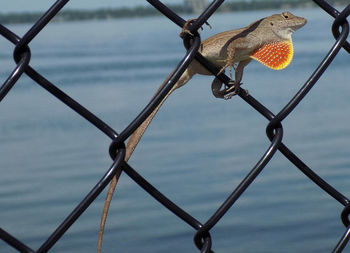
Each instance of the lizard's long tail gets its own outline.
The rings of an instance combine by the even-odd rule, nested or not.
[[[165,101],[170,95],[174,90],[184,85],[191,79],[194,74],[188,68],[179,79],[179,80],[173,87],[166,95],[160,103],[135,131],[130,137],[127,144],[126,149],[125,161],[127,162],[131,156],[136,147],[143,135],[147,128],[158,111]],[[113,178],[109,186],[101,218],[97,248],[97,252],[101,253],[103,234],[110,204],[119,178],[121,174],[121,169]],[[174,73],[170,73],[170,74],[165,80],[159,88],[155,94],[157,94],[160,89],[165,85],[167,80]]]

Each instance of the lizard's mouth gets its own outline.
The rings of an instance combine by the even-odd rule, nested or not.
[[[307,22],[307,21],[304,17],[300,23],[295,25],[291,28],[293,31],[293,32],[304,26]]]
[[[304,26],[306,23],[306,18],[305,21],[299,24],[297,24],[291,27],[288,27],[288,30],[292,33],[293,33],[297,30]]]

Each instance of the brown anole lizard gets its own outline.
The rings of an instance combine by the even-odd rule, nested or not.
[[[212,91],[215,97],[228,99],[237,93],[240,88],[244,67],[253,59],[257,60],[269,68],[277,70],[285,68],[291,62],[293,55],[293,47],[291,35],[295,31],[305,25],[307,19],[293,15],[289,12],[284,12],[281,14],[276,14],[256,21],[246,27],[217,34],[204,40],[201,44],[199,52],[212,63],[221,69],[217,75],[225,71],[226,68],[235,69],[235,81],[231,82],[229,87],[221,90],[222,83],[216,77],[212,84]],[[214,75],[194,59],[177,82],[161,102],[141,125],[136,130],[130,137],[127,144],[125,161],[128,161],[136,146],[155,115],[164,102],[174,90],[184,85],[196,74],[209,75]],[[109,187],[101,219],[97,251],[101,253],[102,239],[106,219],[109,207],[120,173],[113,178]],[[166,83],[164,81],[158,90]]]

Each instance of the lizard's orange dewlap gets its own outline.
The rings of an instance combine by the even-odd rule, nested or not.
[[[289,65],[292,60],[293,56],[293,46],[292,41],[286,41],[284,42],[278,42],[270,43],[265,45],[259,49],[252,55],[250,57],[258,61],[264,65],[272,69],[277,70],[283,69]]]

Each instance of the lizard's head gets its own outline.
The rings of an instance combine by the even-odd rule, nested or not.
[[[296,16],[289,12],[282,12],[284,13],[272,15],[264,20],[265,22],[266,20],[265,26],[269,26],[272,31],[275,34],[283,39],[287,39],[288,40],[290,39],[293,32],[305,25],[307,21],[305,18]]]
[[[254,52],[250,57],[260,62],[270,68],[277,70],[287,67],[292,60],[293,56],[293,47],[291,37],[292,33],[306,24],[306,19],[301,17],[297,17],[289,12],[284,12],[281,14],[276,14],[258,21],[258,25],[262,28],[261,30],[264,40],[263,45]]]

